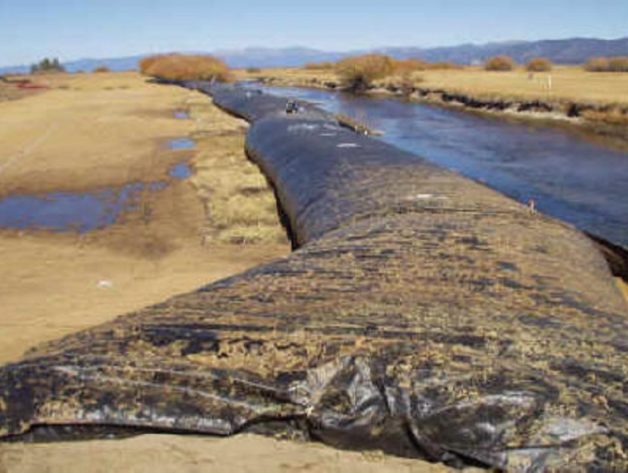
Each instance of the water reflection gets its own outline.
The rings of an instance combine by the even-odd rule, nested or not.
[[[169,141],[168,145],[170,149],[174,150],[191,149],[195,147],[195,143],[192,139],[185,137],[181,138],[177,138]]]
[[[80,193],[72,192],[53,192],[41,195],[13,195],[0,199],[0,228],[25,229],[41,229],[57,231],[72,231],[83,233],[103,228],[116,222],[121,213],[137,210],[145,192],[158,192],[168,187],[168,181],[156,181],[149,183],[132,183],[119,188],[108,188],[100,190]],[[178,163],[169,170],[169,175],[176,179],[187,179],[192,173],[187,163]]]
[[[187,163],[183,162],[175,165],[170,169],[169,174],[172,177],[179,179],[185,179],[191,176],[192,172],[190,167]]]
[[[0,227],[19,229],[35,228],[59,231],[75,231],[83,233],[113,224],[123,211],[132,209],[136,199],[147,186],[141,183],[133,183],[118,189],[106,189],[93,192],[81,193],[54,192],[43,195],[23,195],[9,196],[0,200]]]

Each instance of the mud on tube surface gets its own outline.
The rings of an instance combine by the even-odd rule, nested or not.
[[[235,86],[186,83],[211,95],[218,106],[251,122],[246,144],[248,153],[273,183],[296,249],[290,256],[99,326],[32,349],[20,362],[0,367],[0,435],[13,441],[107,432],[156,430],[231,435],[246,431],[318,440],[341,448],[374,449],[461,466],[472,464],[518,471],[561,469],[625,470],[627,441],[626,366],[626,304],[597,245],[576,229],[538,213],[485,187],[400,150],[340,126],[332,116],[306,103],[295,113],[285,113],[286,100]]]

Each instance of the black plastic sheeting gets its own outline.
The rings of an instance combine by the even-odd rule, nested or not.
[[[84,435],[105,429],[138,428],[228,435],[248,431],[319,440],[342,448],[381,449],[387,452],[462,466],[471,463],[515,471],[570,470],[625,471],[627,439],[626,366],[626,306],[603,257],[593,242],[574,228],[539,214],[495,192],[398,149],[341,127],[331,115],[304,103],[297,113],[285,113],[287,100],[232,86],[186,83],[212,95],[217,105],[252,122],[246,149],[274,185],[297,249],[288,257],[33,350],[22,361],[0,368],[0,435],[13,439],[37,438],[41,428],[48,439],[55,426]]]

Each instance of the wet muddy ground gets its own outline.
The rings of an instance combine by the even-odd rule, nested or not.
[[[138,182],[129,183],[119,188],[111,188],[98,189],[87,192],[51,192],[39,195],[10,195],[0,199],[0,229],[39,229],[61,231],[72,231],[82,233],[102,228],[114,224],[123,213],[141,210],[149,199],[147,194],[160,191],[169,185],[169,180],[165,179],[148,183]],[[186,160],[171,166],[167,173],[170,178],[181,180],[189,178],[192,174],[192,169]],[[168,140],[167,147],[174,150],[192,149],[195,145],[194,140],[185,137]]]

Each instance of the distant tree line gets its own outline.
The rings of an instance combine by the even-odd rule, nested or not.
[[[30,70],[32,74],[38,73],[59,72],[65,72],[65,69],[58,59],[59,58],[44,58],[44,59],[35,64],[31,65]]]
[[[628,72],[628,56],[617,56],[613,57],[599,57],[591,58],[585,65],[585,70],[592,72]]]

